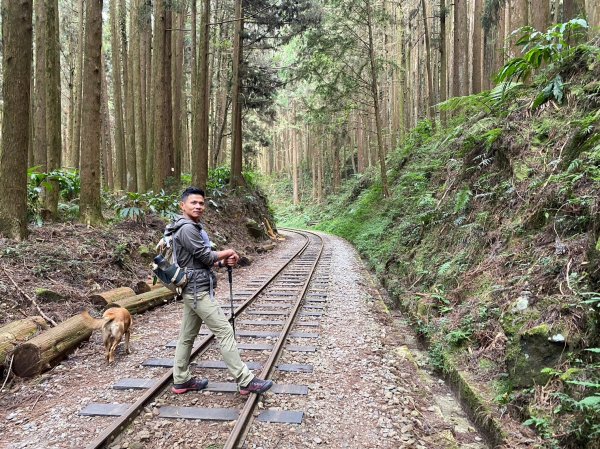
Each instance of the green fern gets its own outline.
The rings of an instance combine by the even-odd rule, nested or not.
[[[455,204],[454,213],[461,213],[465,211],[469,204],[473,194],[468,188],[464,188],[457,193]]]
[[[452,266],[453,265],[452,260],[450,260],[441,265],[438,270],[438,274],[439,276],[443,276],[445,275],[451,270]]]
[[[462,109],[467,109],[471,108],[479,110],[488,109],[486,110],[491,111],[491,104],[489,104],[489,94],[487,91],[482,93],[465,96],[452,97],[443,102],[436,104],[440,111],[454,111]]]
[[[547,84],[536,98],[532,104],[531,109],[534,110],[541,106],[543,104],[552,99],[555,99],[559,104],[562,103],[564,96],[564,84],[561,75],[556,75],[556,77]]]

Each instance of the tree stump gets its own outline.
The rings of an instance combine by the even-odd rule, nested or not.
[[[0,371],[2,371],[2,365],[5,361],[8,355],[19,343],[27,340],[33,336],[38,330],[47,328],[45,320],[40,316],[34,316],[28,318],[12,322],[0,328]]]
[[[137,295],[132,288],[128,287],[122,287],[114,289],[105,292],[94,294],[89,297],[90,301],[96,306],[100,307],[104,307],[108,305],[116,302],[125,298],[131,297]]]
[[[86,327],[85,323],[81,315],[77,315],[44,332],[25,343],[19,346],[14,350],[13,371],[18,377],[29,377],[34,376],[50,368],[64,358],[68,353],[82,342],[90,337],[92,331]]]

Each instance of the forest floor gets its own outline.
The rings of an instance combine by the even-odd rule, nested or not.
[[[155,254],[155,247],[168,220],[154,216],[149,216],[142,222],[129,220],[108,224],[102,228],[92,228],[76,223],[48,223],[40,227],[30,227],[30,237],[25,241],[18,243],[0,237],[0,325],[29,316],[41,314],[35,304],[51,319],[57,322],[63,321],[81,310],[93,307],[88,298],[92,294],[120,287],[132,287],[135,291],[137,282],[149,280],[151,261]],[[221,248],[232,247],[249,261],[258,253],[269,247],[269,238],[253,238],[248,231],[247,224],[249,220],[262,224],[265,217],[270,217],[265,204],[256,196],[229,196],[210,201],[203,222],[212,240]]]
[[[385,298],[356,252],[347,242],[335,237],[326,237],[326,247],[332,254],[331,283],[326,314],[321,321],[318,351],[306,361],[315,367],[307,382],[309,386],[309,396],[288,399],[287,406],[306,411],[302,425],[263,425],[248,435],[244,448],[288,448],[311,447],[354,448],[462,448],[477,449],[487,447],[482,438],[471,425],[448,387],[431,373],[427,361],[405,319],[397,312],[389,313]],[[101,335],[95,334],[66,360],[47,373],[30,380],[12,379],[7,392],[0,394],[0,448],[49,448],[82,447],[101,431],[110,418],[78,417],[78,411],[88,402],[124,402],[130,393],[110,389],[110,384],[123,377],[148,377],[147,369],[140,366],[142,360],[166,351],[163,341],[176,338],[181,315],[180,304],[173,302],[153,311],[134,316],[133,353],[126,357],[119,348],[116,363],[108,367],[103,363]],[[210,433],[194,434],[195,423],[157,419],[149,417],[130,427],[125,436],[111,448],[215,448],[230,428],[228,424],[214,424]],[[289,235],[271,253],[256,256],[252,265],[235,270],[236,289],[263,272],[270,261],[279,257],[289,245],[300,245],[299,238]],[[276,399],[267,392],[259,406],[267,408],[274,405]],[[195,403],[194,392],[183,396],[183,402]],[[225,300],[226,293],[222,282],[216,298]],[[240,397],[231,400],[242,401]]]

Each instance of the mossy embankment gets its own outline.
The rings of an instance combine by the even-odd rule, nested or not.
[[[418,125],[388,158],[391,196],[385,198],[375,169],[350,179],[323,205],[287,206],[271,195],[281,225],[316,228],[345,237],[357,247],[401,308],[410,313],[416,330],[427,340],[433,365],[470,390],[467,398],[494,439],[503,440],[510,446],[584,448],[600,448],[600,387],[599,330],[600,269],[600,62],[585,52],[576,53],[558,69],[564,81],[565,99],[560,105],[552,100],[533,110],[532,103],[549,77],[540,76],[537,83],[513,89],[508,97],[493,106],[465,101],[466,109],[454,113],[447,126],[433,129],[427,121]],[[515,429],[527,430],[527,426],[536,429],[538,436],[516,443]]]

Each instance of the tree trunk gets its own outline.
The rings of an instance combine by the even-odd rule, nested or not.
[[[333,136],[331,143],[331,151],[333,163],[333,168],[332,166],[333,174],[333,183],[332,185],[334,194],[338,194],[341,183],[340,174],[341,169],[340,156],[340,138],[339,131],[334,131]]]
[[[447,11],[446,0],[440,0],[440,42],[439,47],[440,69],[440,102],[446,101],[448,93],[448,82],[447,59],[447,38],[446,25]],[[445,111],[440,112],[441,125],[446,127],[447,119],[447,115]]]
[[[381,125],[379,98],[379,92],[377,82],[377,70],[373,34],[373,26],[370,0],[367,0],[366,4],[367,12],[367,23],[369,39],[369,53],[371,76],[370,85],[374,109],[377,138],[378,149],[383,197],[389,197],[389,190],[387,180],[387,173],[385,157],[386,157],[386,151],[384,147],[383,137],[383,133]]]
[[[79,169],[80,165],[81,130],[82,87],[83,89],[82,77],[84,56],[85,6],[84,0],[79,0],[79,21],[77,64],[75,74],[74,91],[75,93],[73,119],[73,129],[70,153],[70,159],[69,163],[71,167]]]
[[[129,46],[127,34],[126,19],[125,0],[120,0],[119,20],[121,35],[121,43],[124,93],[125,105],[124,104],[125,130],[126,185],[128,191],[133,192],[138,191],[137,184],[137,178],[135,137],[134,100],[133,79],[129,54]]]
[[[152,71],[151,44],[152,40],[151,17],[151,5],[148,0],[138,0],[140,3],[140,58],[141,94],[142,126],[141,133],[144,165],[140,169],[145,171],[145,190],[149,190],[152,184],[152,180],[153,142],[152,138],[153,134],[153,113],[152,100],[154,96],[147,93],[152,91]]]
[[[142,72],[143,66],[141,62],[142,57],[141,44],[141,29],[140,2],[143,0],[133,0],[132,11],[132,23],[130,28],[132,47],[133,69],[133,81],[135,120],[135,142],[137,187],[139,192],[146,192],[147,188],[146,177],[146,147],[144,98],[145,90],[143,89],[144,77]]]
[[[585,0],[563,0],[563,21],[566,22],[574,18],[580,17],[584,17],[586,12],[585,5]]]
[[[102,35],[102,0],[91,0],[87,2],[86,11],[85,55],[83,77],[86,81],[83,87],[82,121],[81,174],[80,220],[89,225],[99,224],[103,220],[101,210],[100,183],[100,144],[101,140],[99,123],[101,122],[100,108],[101,104],[101,57]]]
[[[3,99],[1,144],[0,151],[0,219],[0,234],[18,240],[26,238],[27,234],[27,166],[30,120],[30,97],[32,66],[32,0],[2,0],[2,56],[3,60],[2,95]]]
[[[114,191],[114,181],[111,132],[109,106],[107,72],[106,63],[103,52],[102,57],[102,77],[103,75],[102,84],[101,111],[102,121],[102,141],[101,148],[102,146],[103,175],[102,179],[103,183],[103,187],[110,191]]]
[[[47,29],[46,42],[46,75],[47,79],[46,94],[46,122],[47,152],[47,168],[48,172],[62,168],[61,159],[62,148],[61,119],[62,111],[61,106],[60,61],[58,0],[46,0],[46,25]],[[50,188],[45,189],[44,204],[50,218],[55,219],[57,215],[59,192],[59,181],[50,181]]]
[[[505,3],[506,7],[504,9],[500,9],[499,13],[498,22],[498,27],[496,43],[496,57],[496,69],[494,70],[494,74],[503,66],[506,59],[507,50],[506,47],[507,23],[507,19],[506,19],[508,7],[508,3]]]
[[[511,0],[511,7],[509,16],[510,20],[508,25],[507,34],[509,35],[514,31],[524,26],[528,26],[528,0]],[[517,36],[511,36],[510,41],[510,53],[509,57],[515,57],[521,55],[521,48],[516,45]]]
[[[223,46],[217,44],[216,49],[216,63],[217,67],[216,74],[216,81],[215,116],[211,166],[215,167],[220,164],[222,141],[225,127],[227,126],[228,111],[230,103],[230,97],[226,89],[226,76],[227,70]],[[226,27],[221,24],[219,34],[216,38],[222,41],[227,38]],[[224,10],[221,14],[221,22],[224,21]]]
[[[210,13],[210,0],[203,0],[202,4],[203,8],[200,24],[200,36],[197,72],[197,95],[194,96],[195,104],[195,113],[196,121],[192,135],[195,136],[194,143],[192,147],[192,165],[193,181],[194,185],[204,188],[208,179],[209,137],[208,131],[209,127],[209,111],[206,105],[210,95],[209,62],[209,43],[210,35],[209,31]]]
[[[323,155],[322,151],[318,151],[318,161],[317,165],[318,169],[317,176],[317,203],[321,203],[323,199],[323,182],[324,174],[323,176],[324,168],[324,164]]]
[[[468,72],[468,67],[467,63],[468,57],[468,29],[466,0],[454,0],[454,32],[453,77],[453,96],[459,96],[468,95],[469,91]]]
[[[172,60],[173,86],[173,114],[172,119],[173,135],[174,157],[173,175],[175,179],[181,179],[181,170],[184,141],[183,133],[184,129],[183,104],[183,69],[184,61],[183,52],[184,48],[183,43],[183,29],[185,25],[185,17],[186,11],[182,5],[174,15],[174,22],[176,25],[175,36],[172,40],[173,56]]]
[[[296,105],[294,101],[290,117],[290,134],[291,132],[290,146],[292,162],[291,166],[292,172],[293,198],[293,204],[298,206],[300,202],[299,195],[299,178],[298,174],[299,168],[299,143],[296,119]]]
[[[153,73],[152,78],[154,89],[153,96],[154,100],[154,115],[153,119],[154,123],[153,148],[153,188],[154,192],[159,192],[164,185],[168,156],[164,147],[166,130],[164,113],[165,109],[165,60],[165,0],[156,0],[154,3],[154,20],[153,53],[152,57],[153,61]]]
[[[435,113],[434,108],[435,102],[435,98],[433,86],[433,77],[431,60],[432,56],[431,54],[430,37],[425,0],[421,0],[421,7],[423,18],[423,22],[425,34],[425,39],[426,53],[425,55],[427,72],[428,102],[427,115],[433,126],[435,126]]]
[[[18,344],[29,339],[41,329],[46,329],[47,327],[45,320],[40,316],[33,316],[28,318],[11,322],[4,326],[0,327],[0,370],[6,359],[8,353],[12,352]]]
[[[548,28],[550,24],[550,0],[530,0],[530,18],[529,22],[537,31],[545,32]]]
[[[482,81],[482,60],[483,44],[481,16],[482,16],[482,0],[474,0],[474,18],[472,43],[473,47],[472,54],[472,68],[471,89],[470,93],[480,93],[482,90],[483,79]]]
[[[597,28],[600,24],[600,5],[597,0],[585,0],[586,15],[589,25],[593,28]]]
[[[172,63],[172,31],[173,17],[172,2],[167,2],[168,7],[165,11],[164,56],[164,83],[163,92],[165,97],[163,105],[164,109],[163,114],[165,130],[163,147],[165,152],[164,159],[164,181],[168,178],[173,178],[174,157],[173,134],[172,118],[173,114],[172,95],[172,73],[171,69]]]
[[[399,36],[401,51],[399,81],[399,91],[398,106],[400,117],[399,116],[400,128],[400,138],[403,139],[408,129],[410,129],[408,121],[409,115],[407,112],[407,74],[409,66],[408,60],[410,53],[410,45],[405,46],[404,29],[402,25],[402,19],[400,22]],[[367,151],[365,147],[365,155]]]
[[[233,106],[231,120],[232,136],[231,165],[231,176],[230,183],[233,188],[245,185],[242,173],[243,168],[242,165],[242,125],[241,121],[242,113],[242,104],[241,87],[242,81],[241,70],[243,47],[243,21],[242,19],[243,15],[242,0],[235,0],[235,25],[232,70],[232,90],[231,97]]]
[[[499,52],[501,48],[498,44],[498,40],[503,38],[499,35],[500,23],[500,15],[504,13],[499,5],[491,17],[490,22],[484,25],[483,44],[483,63],[482,88],[485,90],[491,89],[492,85],[492,80],[495,75],[497,63],[497,52]]]
[[[33,132],[34,136],[33,145],[33,166],[40,166],[40,171],[47,172],[47,148],[46,125],[46,38],[47,31],[46,24],[46,6],[44,0],[37,0],[35,6],[35,84],[33,100],[34,109],[33,116]]]
[[[356,116],[356,130],[357,152],[357,164],[359,173],[364,173],[365,169],[365,159],[364,140],[363,136],[364,130],[362,124],[362,117],[359,112]]]
[[[42,333],[25,343],[17,347],[14,352],[13,371],[18,377],[32,377],[52,367],[65,357],[83,341],[89,338],[92,332],[86,325],[81,315],[77,315],[61,323],[57,326]],[[88,2],[87,12],[89,13],[91,4],[95,2]],[[83,151],[86,145],[82,145]]]
[[[115,129],[114,133],[115,147],[115,173],[114,186],[115,190],[120,191],[126,189],[126,164],[125,141],[123,114],[123,107],[121,57],[120,35],[118,21],[118,17],[117,0],[110,0],[111,33],[112,67],[113,81],[114,115]]]

